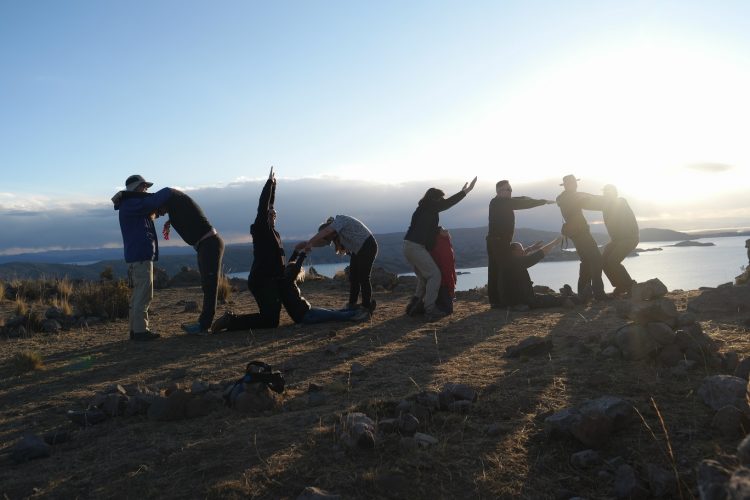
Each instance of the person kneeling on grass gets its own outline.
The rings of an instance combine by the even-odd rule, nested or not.
[[[510,304],[517,310],[524,310],[530,308],[560,307],[568,297],[564,297],[546,294],[538,294],[534,292],[533,283],[527,270],[543,259],[557,245],[561,242],[563,237],[559,236],[543,246],[540,242],[525,249],[520,242],[514,242],[510,244],[511,259],[509,263],[509,269],[508,292]]]

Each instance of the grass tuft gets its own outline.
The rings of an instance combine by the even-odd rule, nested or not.
[[[224,274],[222,274],[219,279],[217,291],[217,297],[218,301],[223,303],[226,302],[233,292],[233,288],[228,277]]]
[[[45,367],[42,357],[37,351],[23,351],[14,355],[11,359],[11,368],[14,374],[18,375],[33,371],[43,370]]]

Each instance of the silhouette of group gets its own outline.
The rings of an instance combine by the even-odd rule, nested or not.
[[[181,325],[187,334],[202,335],[212,332],[278,327],[282,306],[296,323],[309,324],[331,321],[366,321],[373,315],[377,303],[372,297],[371,272],[379,249],[374,235],[362,221],[346,214],[329,217],[309,240],[298,243],[288,261],[276,225],[277,214],[274,205],[277,183],[273,167],[260,195],[256,217],[250,228],[253,245],[253,260],[247,285],[258,306],[258,313],[238,314],[229,311],[214,321],[224,242],[196,202],[186,194],[173,188],[165,188],[155,193],[146,192],[153,185],[138,174],[127,177],[125,190],[116,193],[112,200],[119,215],[125,258],[133,288],[130,307],[130,339],[138,341],[153,340],[161,336],[149,329],[148,311],[153,295],[153,262],[158,260],[158,240],[153,219],[165,215],[169,217],[162,230],[163,237],[168,240],[171,227],[196,250],[203,295],[203,307],[197,323]],[[489,221],[486,242],[488,261],[487,295],[491,307],[521,309],[561,306],[566,299],[578,303],[594,300],[607,300],[602,279],[603,272],[614,287],[614,295],[628,295],[634,283],[622,262],[638,245],[638,226],[632,210],[613,185],[604,186],[601,196],[578,191],[578,178],[566,174],[561,185],[563,190],[555,201],[512,196],[511,182],[503,179],[496,184],[496,196],[489,202]],[[430,323],[452,313],[456,281],[455,258],[450,235],[439,223],[439,214],[457,204],[472,191],[477,181],[476,177],[448,198],[439,188],[429,188],[417,204],[404,238],[402,253],[417,277],[417,287],[406,307],[407,316],[422,316]],[[332,245],[337,253],[350,255],[348,300],[343,308],[336,310],[314,307],[302,296],[298,283],[303,273],[302,264],[313,248]],[[552,251],[564,238],[572,241],[581,261],[576,293],[566,286],[561,295],[535,293],[528,270]],[[521,243],[513,241],[516,211],[557,203],[564,221],[560,236],[547,243],[538,242],[525,248]],[[600,211],[611,240],[601,252],[591,233],[583,209]]]

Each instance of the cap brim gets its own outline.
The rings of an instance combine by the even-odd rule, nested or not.
[[[144,184],[145,184],[147,188],[149,188],[153,186],[153,183],[149,182],[144,182]]]

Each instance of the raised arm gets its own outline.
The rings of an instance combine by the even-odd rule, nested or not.
[[[262,190],[259,201],[255,224],[268,225],[268,212],[273,205],[275,196],[276,180],[272,167],[269,177]]]
[[[469,183],[465,183],[462,189],[457,193],[447,198],[435,201],[436,207],[438,211],[443,211],[449,209],[463,199],[474,187],[478,178],[476,177]]]

